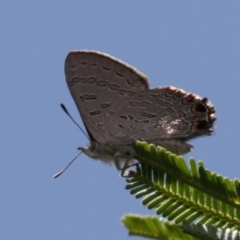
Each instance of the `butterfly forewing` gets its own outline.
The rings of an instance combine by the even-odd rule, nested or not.
[[[91,139],[99,143],[113,142],[117,144],[118,140],[111,132],[109,124],[116,113],[129,99],[137,93],[149,88],[147,78],[135,69],[116,59],[104,54],[92,51],[73,51],[68,54],[65,63],[65,71],[68,87],[77,106],[83,121]]]

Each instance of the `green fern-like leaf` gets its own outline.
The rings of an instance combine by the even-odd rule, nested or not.
[[[198,239],[188,234],[183,232],[179,227],[175,226],[168,222],[160,222],[158,218],[148,216],[144,217],[137,215],[126,215],[122,220],[122,221],[129,231],[129,235],[134,235],[139,236],[146,237],[150,239],[179,240],[196,240]]]
[[[206,170],[202,162],[196,163],[195,159],[190,159],[188,167],[183,158],[166,151],[165,149],[144,143],[137,143],[136,147],[136,151],[139,157],[140,164],[137,169],[132,178],[128,179],[128,183],[126,187],[137,198],[143,198],[142,203],[150,209],[155,208],[157,215],[161,215],[168,220],[178,224],[185,220],[189,223],[204,225],[214,226],[215,228],[228,229],[232,231],[236,230],[240,231],[240,210],[239,193],[240,185],[239,180],[231,180]]]
[[[209,170],[205,170],[203,163],[201,162],[196,163],[196,161],[192,157],[189,161],[190,169],[187,165],[185,161],[181,156],[177,156],[171,153],[160,147],[156,148],[153,144],[148,145],[147,143],[143,142],[138,142],[135,147],[137,153],[140,161],[148,164],[165,173],[185,182],[189,185],[196,187],[211,195],[215,196],[233,206],[240,208],[240,181],[236,179],[231,181],[230,179],[220,176],[215,173],[211,173]]]
[[[218,240],[216,239],[223,240],[227,240],[225,239],[234,240],[240,240],[240,236],[237,230],[225,229],[217,228],[213,226],[204,225],[198,224],[190,224],[186,221],[183,221],[183,222],[180,228],[184,231],[183,232],[187,233],[200,239],[209,240]]]

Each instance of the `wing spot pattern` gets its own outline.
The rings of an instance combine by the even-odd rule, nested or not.
[[[101,114],[102,111],[98,110],[93,111],[89,112],[89,113],[91,116],[95,116]]]
[[[119,95],[123,95],[124,97],[124,95],[130,97],[136,94],[132,91],[129,91],[125,90],[121,89],[123,90],[119,90],[118,93]]]
[[[87,64],[87,62],[81,62],[81,65],[86,66]]]
[[[120,89],[120,86],[116,84],[109,84],[108,87],[110,90],[116,91]]]
[[[198,103],[194,106],[193,107],[193,108],[192,112],[196,113],[195,112],[203,113],[207,112],[207,110],[204,104],[200,102]]]
[[[92,77],[87,78],[83,77],[81,78],[77,77],[73,77],[71,81],[69,81],[70,86],[74,86],[72,85],[80,83],[83,84],[92,84],[96,83],[97,79],[96,81],[96,78]]]
[[[73,70],[77,68],[77,65],[76,64],[72,64],[70,67],[71,70]]]
[[[161,105],[165,102],[163,100],[157,99],[155,102],[156,106],[157,105],[163,106]]]
[[[153,104],[149,101],[144,101],[140,103],[140,106],[145,108],[150,106]]]
[[[99,87],[104,87],[108,86],[109,83],[107,81],[101,80],[96,82],[98,83],[96,85]]]
[[[158,115],[154,113],[151,113],[146,111],[141,114],[141,115],[145,117],[152,118],[154,118]]]
[[[140,103],[139,101],[133,101],[129,102],[128,106],[131,107],[137,107],[141,104]]]
[[[121,115],[120,118],[124,119],[128,119],[128,117],[124,115]]]
[[[111,106],[111,104],[106,102],[102,104],[102,108],[107,108]]]
[[[86,79],[86,83],[91,84],[95,84],[97,82],[96,78],[92,77],[88,77],[90,78]]]
[[[188,115],[183,111],[178,111],[177,113],[179,117],[184,118]]]
[[[105,71],[110,71],[111,69],[107,67],[103,66],[102,65],[102,69],[107,70]]]
[[[125,75],[120,73],[116,71],[115,70],[115,74],[119,77],[124,78],[125,76]]]
[[[174,112],[176,111],[172,108],[166,108],[165,111],[170,114],[176,113]]]
[[[95,94],[85,94],[81,96],[80,95],[80,99],[83,101],[84,101],[87,100],[85,101],[92,100],[96,100],[96,98]]]

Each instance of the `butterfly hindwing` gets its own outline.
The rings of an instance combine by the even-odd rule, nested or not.
[[[109,123],[109,128],[112,134],[116,137],[131,141],[141,140],[148,141],[159,139],[170,139],[187,140],[191,138],[203,135],[210,135],[212,131],[213,123],[215,119],[214,115],[215,111],[212,105],[206,98],[202,98],[198,96],[173,87],[162,87],[158,88],[145,90],[130,98],[128,102],[121,106],[111,123]]]

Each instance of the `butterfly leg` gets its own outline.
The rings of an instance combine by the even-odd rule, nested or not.
[[[121,177],[128,178],[133,176],[133,171],[129,170],[128,172],[127,169],[132,167],[135,166],[136,166],[140,163],[133,163],[129,165],[128,164],[124,164],[123,168],[121,170]]]
[[[115,156],[114,162],[117,169],[120,170],[121,174],[120,172],[121,177],[123,177],[127,178],[132,176],[131,173],[131,171],[127,171],[127,169],[137,165],[139,163],[133,163],[133,159],[131,158],[124,158],[121,156]],[[121,164],[124,163],[123,165]]]

